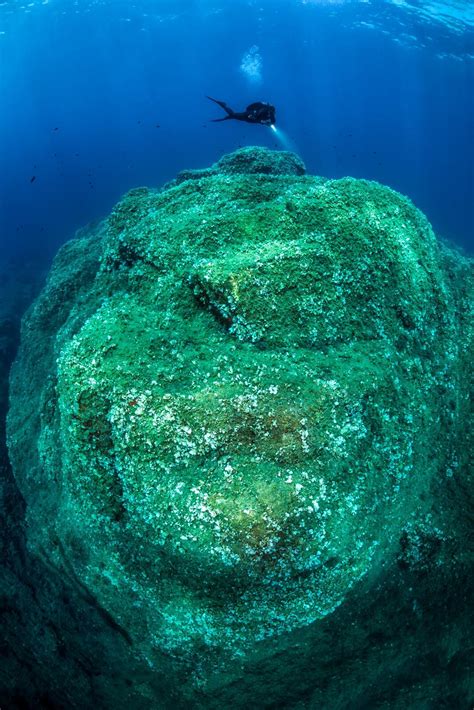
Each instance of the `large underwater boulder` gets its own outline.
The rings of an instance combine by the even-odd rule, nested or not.
[[[432,633],[438,622],[426,619],[421,592],[408,587],[434,569],[442,572],[439,589],[472,563],[472,541],[464,517],[472,492],[469,481],[472,440],[469,400],[472,359],[472,264],[437,241],[428,222],[406,197],[376,183],[352,179],[330,180],[308,176],[297,156],[254,148],[227,155],[209,170],[185,172],[162,190],[136,189],[126,195],[95,234],[71,241],[59,251],[45,288],[24,320],[20,350],[12,375],[8,425],[10,456],[17,482],[26,501],[29,549],[96,602],[109,621],[111,632],[124,635],[143,667],[132,706],[167,707],[170,702],[197,707],[347,707],[380,707],[368,701],[392,661],[394,648],[411,663],[421,649],[399,632],[407,613]],[[448,652],[460,662],[468,643],[461,623]],[[166,677],[170,698],[154,695],[152,677]],[[389,707],[407,707],[402,683]],[[432,690],[437,695],[431,673],[420,671]],[[367,660],[377,644],[380,652],[377,663]],[[337,677],[337,663],[348,683]]]

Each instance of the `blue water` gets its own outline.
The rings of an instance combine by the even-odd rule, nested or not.
[[[44,261],[80,226],[103,217],[126,190],[139,185],[159,186],[184,168],[203,167],[239,146],[256,144],[281,147],[271,129],[234,122],[210,123],[222,112],[206,99],[206,94],[223,99],[238,111],[254,100],[268,100],[277,106],[277,122],[312,173],[332,177],[349,175],[377,180],[407,194],[427,215],[438,234],[474,253],[474,13],[470,2],[299,0],[140,0],[134,2],[88,0],[43,0],[24,2],[0,2],[0,255],[35,254]]]

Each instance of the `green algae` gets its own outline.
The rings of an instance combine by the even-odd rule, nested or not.
[[[154,668],[166,653],[195,663],[194,685],[206,682],[217,661],[257,653],[264,659],[267,641],[284,653],[295,633],[329,617],[360,584],[366,584],[391,564],[427,565],[446,534],[429,521],[432,490],[443,480],[464,480],[470,457],[465,445],[469,414],[468,372],[472,361],[472,270],[468,260],[438,243],[425,217],[404,197],[381,185],[361,180],[328,180],[307,176],[295,155],[246,148],[222,159],[213,168],[182,176],[162,190],[135,189],[125,196],[96,234],[72,242],[60,252],[45,289],[24,323],[21,349],[12,380],[9,445],[15,474],[28,504],[30,547],[58,567],[69,566],[97,601],[129,634],[138,653]]]

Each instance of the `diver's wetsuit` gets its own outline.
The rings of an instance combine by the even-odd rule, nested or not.
[[[217,100],[211,97],[207,96],[212,101],[216,103],[225,110],[228,115],[219,119],[212,119],[213,122],[218,122],[233,119],[250,123],[255,123],[269,126],[275,124],[276,120],[275,115],[275,107],[265,102],[256,102],[251,104],[242,112],[234,112],[225,102]]]

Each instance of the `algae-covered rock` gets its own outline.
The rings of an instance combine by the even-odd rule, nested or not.
[[[164,187],[168,188],[177,185],[186,180],[196,180],[218,174],[240,175],[247,174],[288,175],[304,175],[306,171],[304,164],[299,157],[293,153],[285,151],[273,152],[263,149],[258,149],[246,147],[224,156],[212,167],[204,169],[185,170],[179,173],[175,180]]]
[[[469,376],[472,359],[472,269],[468,260],[439,245],[425,217],[404,197],[377,183],[354,179],[328,180],[307,176],[297,156],[249,148],[223,158],[209,170],[183,176],[162,191],[138,189],[125,196],[95,235],[68,243],[59,253],[45,288],[24,322],[20,353],[12,376],[9,445],[14,471],[28,506],[29,548],[89,593],[127,637],[150,673],[166,673],[192,702],[213,688],[244,682],[241,667],[258,660],[270,680],[286,661],[308,696],[305,671],[318,633],[358,594],[367,596],[391,569],[420,572],[447,563],[457,551],[444,527],[442,490],[468,487]],[[267,681],[265,696],[281,704],[288,686]],[[252,707],[244,694],[233,706]]]

